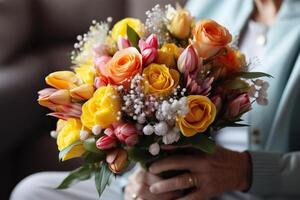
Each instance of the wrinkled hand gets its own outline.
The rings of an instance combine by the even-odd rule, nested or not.
[[[128,183],[125,189],[125,200],[135,200],[133,199],[140,200],[172,200],[177,198],[182,193],[178,192],[169,192],[157,194],[151,193],[149,189],[149,185],[153,184],[159,181],[161,181],[161,178],[150,173],[143,169],[139,169],[130,176],[129,179]]]
[[[154,194],[160,194],[173,191],[195,187],[195,190],[183,197],[176,199],[179,200],[200,200],[217,196],[225,192],[238,190],[241,191],[246,190],[250,187],[251,173],[251,166],[250,155],[246,152],[242,153],[228,150],[221,147],[217,147],[216,152],[211,155],[205,154],[173,156],[157,162],[151,165],[150,172],[154,174],[158,174],[165,171],[174,170],[188,170],[191,172],[168,179],[158,181],[160,182],[153,183],[150,187],[150,191]]]

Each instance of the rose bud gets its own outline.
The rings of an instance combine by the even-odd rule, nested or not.
[[[45,78],[47,84],[55,88],[60,89],[71,89],[77,87],[77,84],[79,81],[74,72],[68,71],[58,71],[50,74]]]
[[[73,99],[81,101],[82,100],[86,100],[90,99],[93,95],[94,91],[94,89],[93,85],[88,84],[84,84],[82,85],[81,85],[77,87],[70,90],[70,94]]]
[[[192,44],[190,44],[180,55],[177,62],[178,70],[182,73],[188,72],[190,73],[194,71],[198,68],[199,68],[202,63],[202,60],[199,58],[198,57],[196,52]]]
[[[99,149],[105,150],[110,149],[116,146],[116,139],[112,137],[110,137],[106,135],[101,137],[97,140],[96,145],[96,147]]]
[[[222,100],[220,96],[213,96],[211,99],[211,101],[215,104],[217,111],[217,113],[221,110],[222,106]]]
[[[113,173],[118,174],[122,172],[128,165],[128,155],[126,151],[123,149],[119,148],[111,151],[107,154],[106,161],[107,162],[110,169]]]
[[[71,103],[71,100],[70,95],[68,90],[59,90],[52,88],[47,88],[38,92],[39,95],[38,102],[41,105],[49,108],[52,109],[52,107],[56,107],[58,105],[67,105]]]
[[[249,94],[242,94],[230,102],[227,110],[225,114],[226,117],[230,119],[234,119],[238,118],[243,114],[248,111],[251,110],[251,104],[250,99],[248,95]]]
[[[146,66],[154,61],[157,57],[157,53],[158,43],[157,38],[155,34],[151,34],[145,41],[141,39],[139,42],[139,48],[140,48],[143,60],[143,65]]]
[[[120,141],[121,142],[129,146],[134,146],[138,141],[138,131],[135,126],[135,125],[127,123],[119,123],[115,125],[114,129],[114,133],[115,135]]]
[[[190,14],[187,10],[182,9],[178,9],[170,24],[168,27],[169,32],[170,31],[172,35],[176,37],[176,38],[183,39],[187,38],[190,34],[192,19],[191,15]]]
[[[117,43],[118,49],[121,50],[127,48],[131,46],[129,40],[124,38],[123,37],[119,35]]]

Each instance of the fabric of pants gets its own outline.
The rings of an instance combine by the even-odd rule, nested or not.
[[[69,188],[68,189],[60,190],[55,189],[68,174],[68,172],[42,172],[30,176],[21,181],[14,189],[11,195],[10,200],[99,200],[99,196],[96,190],[95,186],[94,179],[92,179],[76,183]],[[117,178],[115,181],[113,177],[113,179],[109,187],[106,188],[100,199],[101,200],[123,200],[122,189]]]

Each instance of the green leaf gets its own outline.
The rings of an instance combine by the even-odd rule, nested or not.
[[[87,163],[91,163],[91,164],[95,163],[99,163],[104,160],[105,160],[106,156],[104,152],[100,152],[98,153],[87,153],[85,156],[85,162]]]
[[[249,87],[249,85],[244,81],[240,79],[235,79],[228,81],[224,83],[224,87],[228,89],[236,90],[237,89],[242,89],[240,90],[248,89]]]
[[[236,73],[232,76],[237,77],[238,77],[246,79],[251,79],[263,77],[273,78],[274,77],[266,73],[262,72],[239,72],[237,73]]]
[[[77,141],[73,143],[59,152],[59,160],[63,160],[62,159],[74,146],[82,144],[82,141]]]
[[[81,167],[80,167],[73,171],[69,173],[69,174],[62,182],[57,188],[58,189],[65,189],[78,182],[81,181],[89,179],[91,176],[91,169],[87,166],[89,165],[85,165]]]
[[[97,153],[103,152],[101,150],[96,147],[96,139],[93,137],[90,138],[86,139],[83,143],[84,148],[88,151],[90,152]]]
[[[112,173],[108,168],[106,164],[102,164],[99,169],[98,167],[95,172],[95,180],[96,188],[98,192],[99,196],[99,198],[105,189],[107,185],[108,186],[110,182],[110,177],[112,174]]]
[[[139,50],[138,43],[140,39],[139,35],[136,32],[132,27],[127,24],[127,36],[132,45]]]
[[[199,133],[194,136],[190,137],[182,137],[180,141],[179,142],[174,144],[174,145],[181,146],[190,146],[197,149],[209,154],[211,154],[215,152],[215,146],[216,146],[215,142],[206,135],[204,134]]]

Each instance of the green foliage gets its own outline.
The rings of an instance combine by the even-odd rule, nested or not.
[[[224,87],[227,89],[234,90],[246,90],[250,87],[249,86],[245,81],[238,78],[234,78],[236,79],[229,80],[224,83]]]
[[[191,137],[181,137],[181,138],[178,142],[174,144],[175,146],[184,147],[186,146],[194,148],[206,153],[211,154],[213,154],[215,151],[215,146],[216,146],[215,142],[206,135],[203,133],[199,133]]]
[[[95,153],[90,152],[86,153],[86,154],[84,158],[85,162],[88,163],[94,164],[95,163],[99,163],[104,160],[105,160],[106,156],[107,155],[103,152],[101,152]]]
[[[238,77],[246,79],[253,79],[263,77],[273,78],[274,77],[266,73],[260,72],[238,72],[236,73],[232,76],[237,77]]]
[[[62,159],[74,146],[82,144],[82,141],[77,141],[73,143],[59,152],[59,160],[63,160]]]
[[[88,165],[82,165],[84,166],[80,167],[73,171],[69,173],[69,174],[62,182],[57,188],[58,189],[65,189],[78,182],[81,181],[89,179],[91,176],[91,172],[92,172]]]
[[[102,151],[96,147],[96,139],[93,137],[86,139],[83,143],[84,148],[88,151],[90,152],[97,153],[101,153]]]
[[[127,24],[127,36],[132,45],[139,50],[138,43],[140,39],[139,35],[138,35],[134,29]]]
[[[110,178],[112,174],[112,172],[111,172],[106,164],[102,163],[99,168],[96,168],[95,173],[95,180],[96,188],[98,192],[99,196],[99,198],[105,189],[110,183]]]

